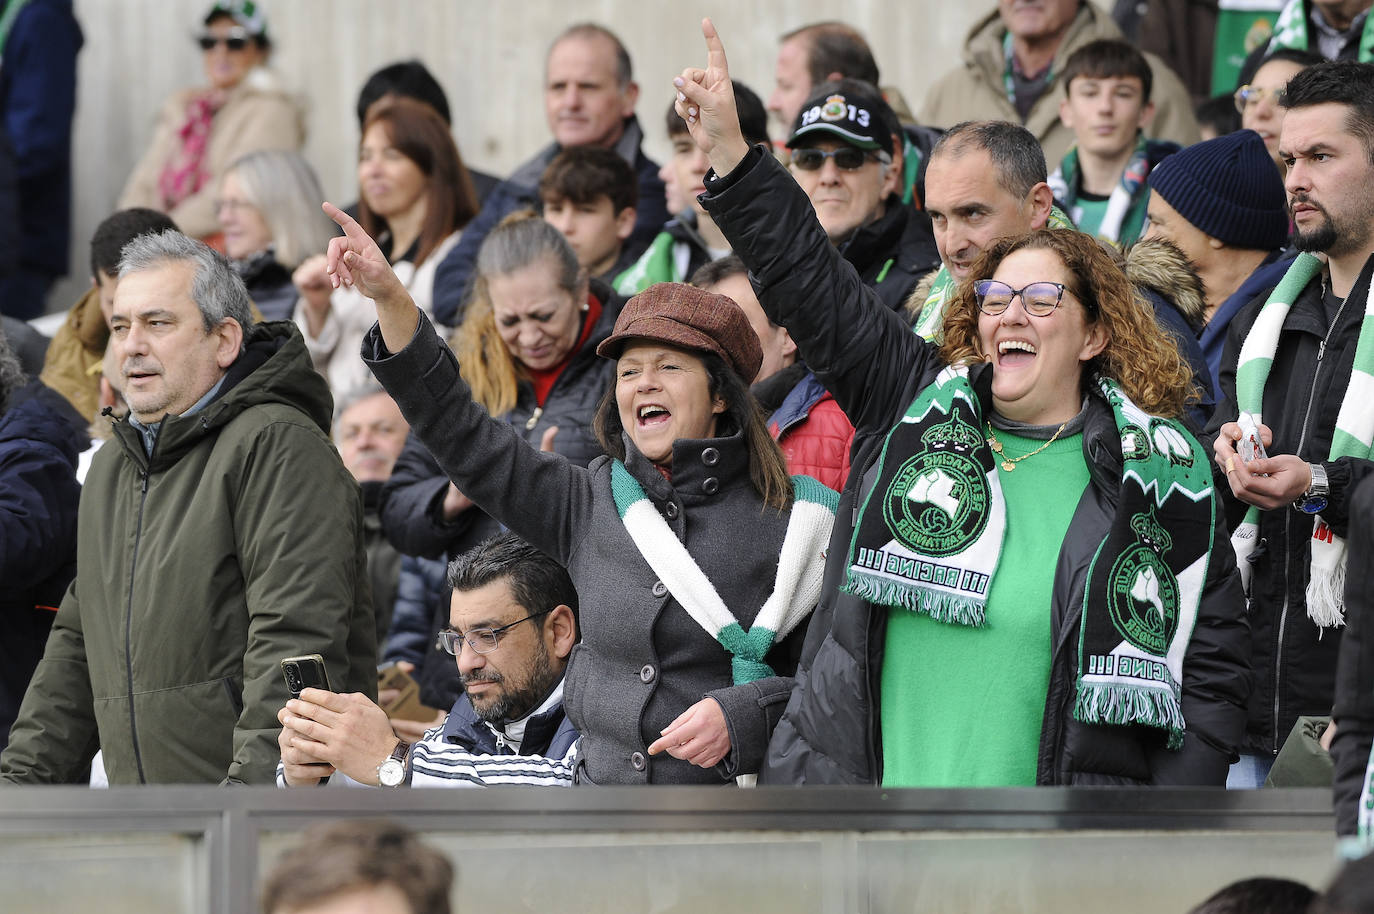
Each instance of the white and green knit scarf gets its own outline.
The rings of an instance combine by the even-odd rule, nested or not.
[[[764,660],[773,644],[784,639],[812,612],[820,596],[825,564],[825,552],[833,525],[839,495],[813,478],[793,476],[794,498],[778,563],[774,588],[747,632],[623,463],[616,460],[612,467],[612,493],[623,524],[645,560],[680,605],[709,634],[716,638],[731,656],[734,682],[738,685],[777,675]]]
[[[1274,27],[1274,32],[1266,51],[1266,56],[1282,48],[1318,52],[1318,47],[1309,34],[1308,6],[1305,0],[1290,0],[1280,13]],[[1358,52],[1358,60],[1365,63],[1374,60],[1374,14],[1366,18],[1362,29]]]
[[[924,339],[938,343],[942,341],[944,317],[950,300],[958,286],[958,282],[952,276],[947,267],[942,264],[934,279],[913,329],[915,333]],[[1046,227],[1060,229],[1075,229],[1074,222],[1057,206],[1053,205]]]
[[[1325,268],[1321,260],[1305,252],[1296,259],[1262,307],[1240,350],[1236,378],[1236,401],[1239,412],[1252,414],[1257,423],[1262,422],[1264,391],[1283,325],[1296,296]],[[1374,432],[1374,340],[1374,297],[1365,285],[1362,322],[1357,341],[1351,377],[1340,406],[1329,456],[1330,461],[1344,457],[1371,458]],[[1346,544],[1318,514],[1314,519],[1310,543],[1311,559],[1306,597],[1308,617],[1321,628],[1343,626],[1343,600],[1346,572]],[[1251,506],[1231,539],[1248,593],[1250,568],[1248,559],[1258,540],[1259,509]],[[1358,285],[1351,294],[1361,291]]]

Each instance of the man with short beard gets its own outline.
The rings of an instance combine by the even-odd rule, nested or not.
[[[443,724],[426,732],[422,741],[412,745],[397,738],[383,709],[364,696],[308,688],[279,712],[282,764],[277,773],[281,786],[313,785],[337,770],[358,783],[380,786],[478,786],[486,784],[567,784],[567,779],[532,773],[517,757],[564,758],[572,749],[579,734],[562,710],[563,674],[577,638],[577,594],[564,568],[513,534],[503,532],[452,561],[446,578],[453,591],[449,627],[438,633],[443,648],[455,656],[464,690]]]
[[[1231,786],[1259,786],[1299,716],[1329,714],[1344,610],[1345,548],[1352,491],[1374,468],[1374,305],[1370,293],[1374,246],[1374,65],[1334,60],[1298,73],[1288,84],[1279,152],[1289,168],[1285,182],[1296,247],[1302,252],[1273,291],[1263,293],[1233,320],[1219,376],[1224,400],[1211,421],[1218,488],[1227,497],[1228,517],[1248,598],[1256,681],[1240,762],[1232,768]],[[1269,455],[1250,461],[1245,443],[1257,436]]]

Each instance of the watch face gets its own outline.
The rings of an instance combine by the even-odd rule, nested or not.
[[[378,768],[378,776],[381,786],[390,787],[398,786],[404,780],[405,768],[404,763],[394,758],[389,758]]]
[[[1316,496],[1308,496],[1303,499],[1300,504],[1300,510],[1309,514],[1317,514],[1324,510],[1327,506],[1327,499],[1323,496],[1318,495]]]

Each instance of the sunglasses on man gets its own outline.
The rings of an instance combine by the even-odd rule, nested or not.
[[[828,158],[833,158],[835,164],[840,170],[853,171],[860,170],[871,157],[880,162],[885,160],[885,153],[873,153],[850,146],[842,146],[831,150],[812,147],[802,147],[793,150],[791,160],[793,165],[803,171],[815,171],[823,167],[824,161]]]

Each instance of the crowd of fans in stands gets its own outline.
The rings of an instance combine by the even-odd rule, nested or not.
[[[730,77],[725,37],[703,22],[706,57],[646,94],[672,152],[662,167],[646,155],[629,50],[602,25],[571,24],[548,46],[544,103],[552,142],[502,180],[465,167],[442,87],[418,60],[383,67],[359,93],[356,203],[328,206],[302,146],[303,116],[267,66],[273,41],[253,0],[219,0],[198,34],[208,83],[168,99],[147,150],[90,243],[92,285],[49,343],[27,326],[61,268],[0,236],[0,308],[0,550],[9,632],[0,644],[0,780],[13,783],[560,784],[1194,785],[1238,788],[1334,784],[1339,833],[1374,840],[1374,789],[1365,777],[1374,731],[1374,397],[1374,45],[1368,3],[1293,0],[1242,30],[1214,10],[1206,74],[1193,46],[1158,57],[1141,20],[1076,0],[997,4],[915,111],[881,76],[863,35],[835,21],[783,34],[769,100]],[[0,193],[23,237],[67,237],[72,64],[82,40],[67,0],[32,0],[0,15]],[[67,126],[52,137],[25,106],[37,98]],[[71,52],[29,66],[34,43]]]

